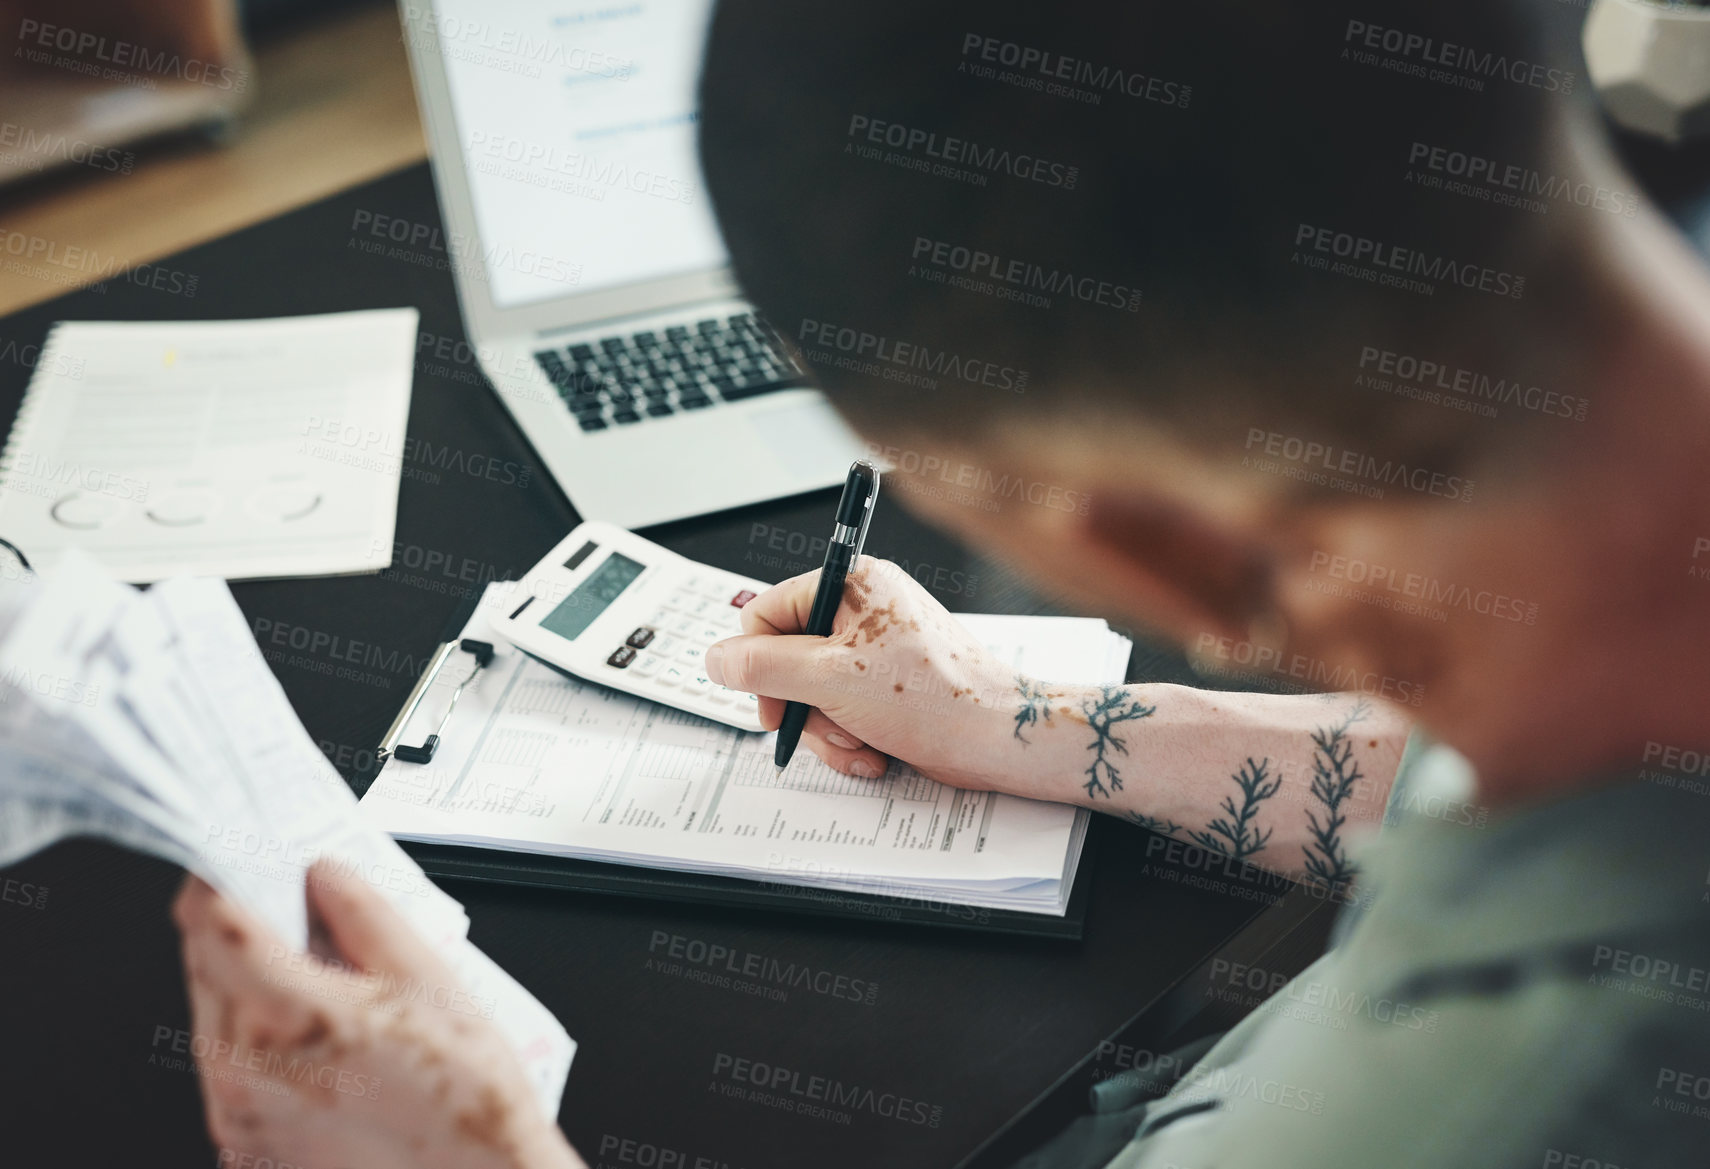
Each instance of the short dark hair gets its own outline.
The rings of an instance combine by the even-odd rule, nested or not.
[[[1593,290],[1576,231],[1611,207],[1578,205],[1584,166],[1566,147],[1570,126],[1590,124],[1575,12],[1543,0],[1363,0],[1347,8],[1248,0],[1105,3],[1023,0],[806,5],[773,0],[722,0],[714,17],[702,81],[700,134],[704,173],[740,283],[784,335],[798,343],[835,402],[864,429],[901,416],[921,426],[972,429],[998,414],[1030,409],[1134,410],[1194,441],[1223,443],[1251,424],[1308,426],[1456,460],[1536,417],[1530,408],[1466,409],[1494,381],[1565,390],[1588,355]],[[1400,359],[1486,380],[1434,404],[1355,382]]]

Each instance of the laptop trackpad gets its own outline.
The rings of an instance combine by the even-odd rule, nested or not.
[[[811,400],[753,414],[751,420],[766,446],[791,473],[800,477],[824,478],[829,467],[839,477],[849,461],[859,455],[862,445],[827,403]]]

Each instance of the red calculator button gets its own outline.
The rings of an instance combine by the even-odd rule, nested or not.
[[[744,589],[735,595],[730,601],[730,605],[739,608],[743,607],[750,601],[754,599],[757,594],[753,591]]]

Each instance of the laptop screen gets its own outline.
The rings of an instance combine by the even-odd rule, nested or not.
[[[453,261],[484,271],[494,305],[503,308],[721,267],[727,258],[702,184],[695,150],[696,86],[712,0],[594,0],[584,3],[543,0],[433,0],[422,0],[409,25],[431,19],[440,44],[479,240],[450,240]]]

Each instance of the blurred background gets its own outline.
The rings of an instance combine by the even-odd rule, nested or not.
[[[62,294],[75,284],[74,268],[87,268],[89,280],[170,254],[426,158],[396,5],[371,0],[2,0],[0,21],[13,44],[0,57],[0,223],[12,254],[32,240],[73,241],[90,255],[87,264],[62,265],[67,284],[44,281],[39,266],[0,264],[0,315]]]
[[[0,57],[0,230],[0,316],[207,240],[426,158],[396,5],[382,0],[0,0],[0,37],[13,43]],[[1584,0],[1590,70],[1629,162],[1656,200],[1694,236],[1709,222],[1705,178],[1710,169],[1710,11],[1705,0]],[[76,241],[82,262],[56,265],[56,280],[43,279],[41,265],[6,262],[32,241]]]

